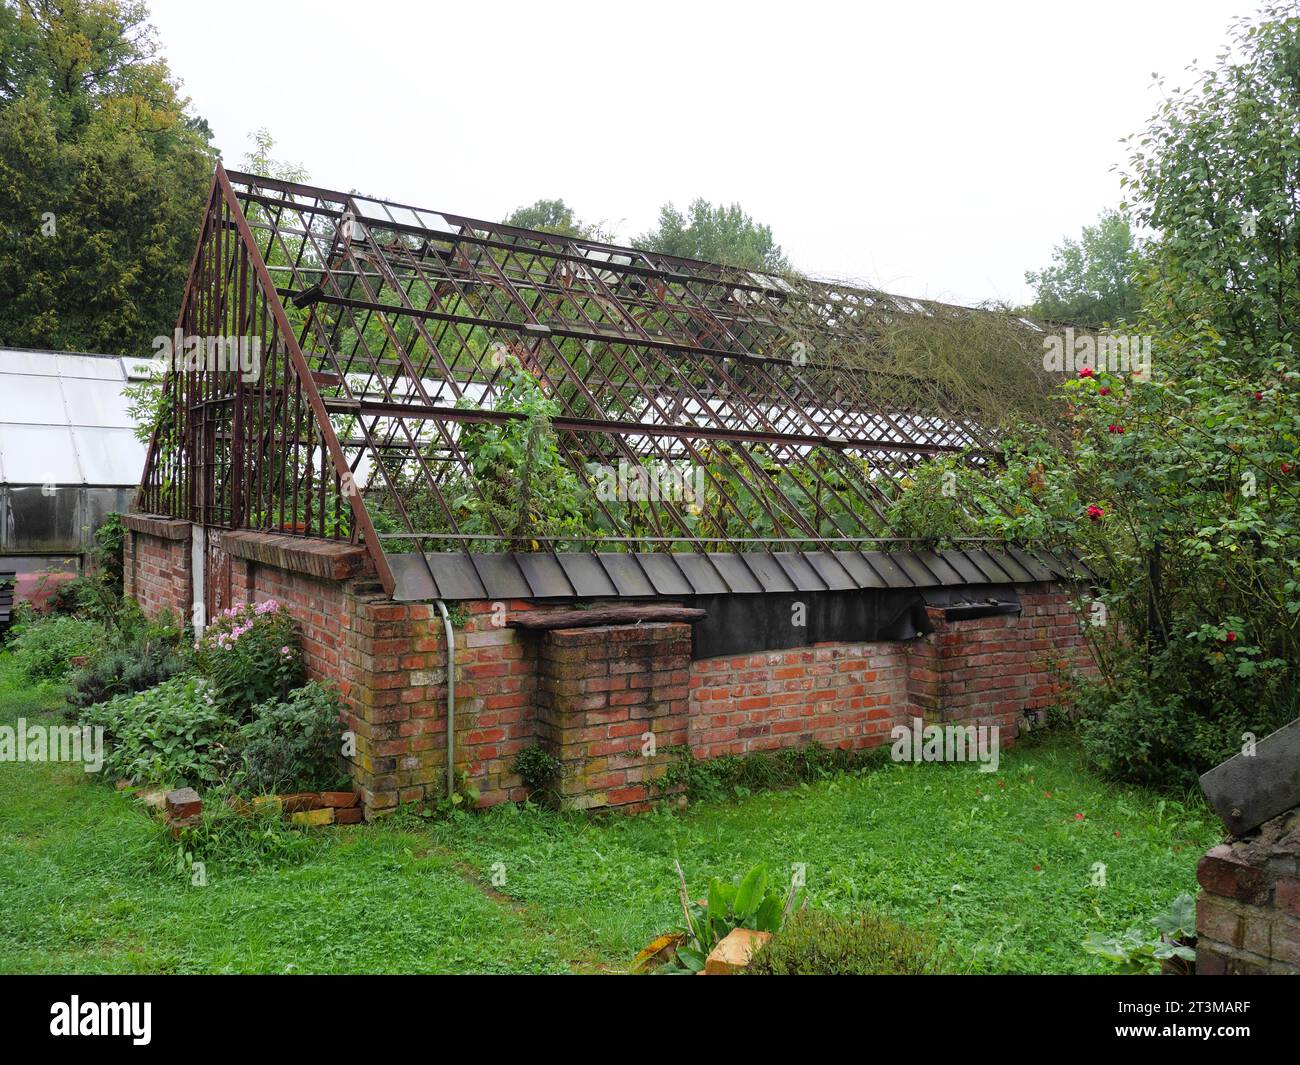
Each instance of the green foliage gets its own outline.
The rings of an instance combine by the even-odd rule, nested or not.
[[[343,704],[336,688],[316,682],[310,682],[290,693],[286,700],[265,702],[253,708],[251,720],[240,729],[239,740],[243,761],[242,783],[255,792],[265,794],[327,789],[341,782],[344,776],[341,765]]]
[[[1300,366],[1295,353],[1294,323],[1300,316],[1300,220],[1293,207],[1300,131],[1300,19],[1293,5],[1270,5],[1259,23],[1239,22],[1232,50],[1188,92],[1172,94],[1135,146],[1128,184],[1135,220],[1160,234],[1143,250],[1149,266],[1140,277],[1144,305],[1128,326],[1150,347],[1150,369],[1107,358],[1062,384],[1059,400],[1067,433],[1028,432],[1007,441],[1004,466],[985,477],[959,476],[956,499],[934,499],[935,470],[916,475],[922,496],[900,502],[896,515],[938,538],[960,531],[1038,546],[1076,549],[1097,575],[1108,624],[1087,630],[1102,682],[1078,691],[1085,750],[1107,772],[1145,783],[1182,786],[1240,747],[1245,732],[1264,736],[1300,714]]]
[[[727,755],[707,760],[696,760],[687,748],[682,748],[678,759],[669,766],[660,783],[665,789],[684,784],[689,800],[696,801],[743,798],[760,791],[791,787],[830,777],[840,773],[868,771],[886,763],[889,756],[888,745],[880,745],[867,749],[827,748],[817,742],[802,748],[787,748],[774,753],[757,752],[742,756]]]
[[[91,556],[92,567],[98,580],[108,588],[114,599],[120,600],[123,594],[124,574],[124,548],[126,531],[122,514],[115,512],[109,514],[93,532],[94,547]]]
[[[1196,910],[1193,896],[1184,892],[1150,922],[1156,931],[1148,932],[1139,927],[1131,927],[1119,936],[1108,936],[1094,931],[1082,942],[1083,949],[1113,964],[1115,973],[1129,975],[1158,974],[1165,960],[1180,959],[1188,972],[1187,963],[1195,962],[1196,954],[1184,941],[1195,938]]]
[[[93,657],[104,646],[105,636],[103,628],[94,621],[65,615],[33,616],[15,623],[11,629],[11,646],[23,675],[30,681],[60,681],[77,667],[70,661],[76,657]]]
[[[743,268],[780,273],[789,266],[779,246],[775,243],[770,226],[758,224],[737,204],[715,206],[702,198],[696,198],[684,214],[671,203],[662,206],[657,228],[647,232],[632,242],[636,248]]]
[[[462,427],[459,444],[470,469],[453,471],[440,487],[452,511],[450,516],[414,469],[408,469],[405,476],[394,475],[401,506],[387,493],[381,494],[376,531],[399,531],[404,527],[397,516],[403,507],[417,531],[450,530],[453,519],[461,533],[501,538],[475,542],[476,550],[537,550],[549,545],[550,539],[590,535],[595,528],[595,504],[582,479],[561,453],[551,421],[561,410],[533,374],[524,369],[515,357],[503,355],[501,392],[493,409],[524,416],[501,424],[468,424]],[[408,541],[386,541],[386,550],[413,550]],[[422,546],[427,550],[433,546],[427,539]],[[461,549],[463,542],[447,545]],[[467,400],[458,405],[473,407]]]
[[[941,971],[937,946],[932,934],[873,913],[859,913],[847,918],[827,912],[806,909],[793,915],[782,930],[755,952],[744,972],[748,975],[932,975]]]
[[[803,905],[804,890],[792,883],[783,898],[780,888],[770,888],[766,866],[756,865],[740,880],[724,881],[718,878],[711,879],[705,903],[691,901],[679,865],[680,893],[688,940],[676,949],[674,969],[694,973],[701,971],[710,952],[734,928],[744,928],[772,933],[779,932],[789,915]]]
[[[214,157],[206,124],[189,114],[147,24],[144,4],[105,0],[78,0],[57,4],[0,1],[0,243],[0,341],[9,345],[137,355],[174,326]]]
[[[80,724],[104,727],[106,751],[104,765],[105,779],[168,786],[188,785],[198,787],[220,781],[230,764],[237,723],[216,704],[210,684],[202,678],[183,674],[142,692],[117,697],[81,711]]]
[[[1053,250],[1053,265],[1037,272],[1026,272],[1025,281],[1036,289],[1036,301],[1028,310],[1029,314],[1052,321],[1093,328],[1130,319],[1140,308],[1140,296],[1136,275],[1140,265],[1140,254],[1127,219],[1117,211],[1105,211],[1095,226],[1084,226],[1080,241],[1067,239]]]
[[[222,711],[240,720],[246,719],[254,706],[269,701],[284,701],[291,690],[301,685],[305,679],[305,668],[295,623],[291,615],[274,600],[228,608],[208,626],[196,648],[196,659],[200,672],[212,682],[215,702]]]
[[[1174,336],[1212,331],[1227,340],[1223,350],[1206,352],[1245,372],[1264,369],[1268,360],[1289,355],[1293,348],[1300,273],[1300,224],[1295,199],[1300,161],[1300,15],[1293,0],[1269,0],[1255,17],[1235,19],[1229,47],[1184,90],[1160,85],[1165,101],[1146,128],[1131,140],[1130,169],[1124,177],[1135,222],[1160,234],[1143,277],[1145,309],[1161,332]]]
[[[559,759],[539,744],[533,744],[520,751],[515,757],[512,764],[512,771],[520,777],[525,787],[529,789],[530,795],[549,802],[553,797],[561,766]]]
[[[192,658],[171,635],[146,636],[111,642],[86,665],[70,675],[69,703],[75,709],[83,709],[121,695],[142,691],[190,670],[193,665]]]
[[[532,204],[516,208],[503,222],[507,225],[545,232],[572,238],[608,242],[613,240],[613,234],[606,231],[599,224],[585,222],[578,218],[571,207],[562,199],[539,199]]]

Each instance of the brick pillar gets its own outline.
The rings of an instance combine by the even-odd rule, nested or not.
[[[1300,807],[1265,823],[1250,839],[1213,847],[1199,862],[1196,876],[1203,889],[1197,900],[1197,975],[1242,975],[1261,974],[1300,975]]]
[[[1082,621],[1066,591],[1054,585],[1021,586],[1021,615],[998,615],[962,620],[947,620],[941,607],[927,610],[934,632],[908,644],[908,695],[917,715],[937,724],[953,723],[998,725],[1004,743],[1016,738],[1023,713],[1044,709],[1060,696],[1057,667],[1088,675],[1097,673],[1082,631]]]
[[[540,635],[537,738],[561,760],[560,795],[567,808],[638,807],[664,794],[655,784],[679,755],[674,749],[686,744],[691,647],[690,626],[682,623],[656,623],[643,625],[554,630]],[[650,735],[655,753],[647,755]]]
[[[191,568],[191,522],[147,515],[126,514],[123,520],[126,529],[124,549],[124,584],[126,594],[135,600],[147,616],[154,617],[169,609],[182,624],[191,618],[193,594]]]

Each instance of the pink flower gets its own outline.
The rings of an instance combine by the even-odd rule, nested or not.
[[[1102,396],[1108,396],[1111,392],[1111,388],[1103,386],[1098,389],[1098,394]]]
[[[1077,812],[1074,816],[1075,821],[1081,821],[1085,819],[1085,815],[1081,812]]]
[[[1105,510],[1096,504],[1088,505],[1086,512],[1090,520],[1097,521],[1104,517]]]
[[[1225,637],[1225,641],[1231,643],[1235,642],[1237,638],[1237,634],[1231,630],[1226,633]]]
[[[1078,377],[1083,379],[1092,378],[1094,375],[1094,370],[1089,366],[1084,366],[1078,370]]]

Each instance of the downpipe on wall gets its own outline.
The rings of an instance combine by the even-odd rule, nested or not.
[[[443,600],[437,599],[435,603],[444,623],[447,642],[446,677],[447,699],[447,745],[446,749],[447,769],[447,794],[449,801],[455,794],[455,765],[454,761],[455,741],[454,712],[455,690],[455,656],[454,629],[449,613]]]

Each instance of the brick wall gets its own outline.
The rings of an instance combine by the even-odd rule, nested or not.
[[[689,741],[694,757],[703,759],[819,743],[829,747],[860,748],[885,741],[893,724],[907,715],[907,646],[902,644],[858,642],[699,660],[691,663]]]
[[[1067,596],[1050,585],[1033,585],[1020,588],[1021,614],[946,621],[941,608],[927,611],[936,631],[910,648],[909,693],[919,715],[941,722],[977,722],[1001,727],[1004,737],[1014,738],[1023,714],[1044,710],[1058,698],[1065,670],[1091,676],[1096,671],[1083,634],[1082,619]]]
[[[192,607],[191,546],[191,526],[189,522],[139,515],[129,514],[124,516],[127,533],[124,539],[124,593],[135,599],[146,615],[153,617],[168,609],[183,622],[190,619]]]
[[[1265,823],[1251,838],[1213,847],[1198,863],[1197,878],[1203,889],[1197,900],[1196,974],[1221,975],[1248,975],[1259,974],[1300,975],[1300,808]]]
[[[904,643],[824,644],[809,648],[698,660],[691,664],[690,745],[696,758],[746,754],[817,742],[829,747],[862,748],[888,741],[891,728],[919,716],[928,723],[974,723],[999,726],[1001,744],[1012,745],[1024,714],[1042,710],[1061,696],[1062,668],[1089,675],[1095,671],[1076,611],[1066,594],[1048,584],[1021,587],[1022,614],[947,621],[941,608],[927,611],[934,630],[930,635]]]
[[[564,805],[571,808],[637,806],[668,793],[659,783],[687,739],[688,689],[691,646],[690,626],[683,623],[653,623],[643,625],[546,631],[533,638],[538,641],[537,738],[561,761],[559,792]]]
[[[519,751],[537,742],[561,759],[561,796],[571,807],[638,806],[659,795],[658,781],[685,744],[696,759],[808,745],[864,747],[887,741],[892,727],[913,717],[1004,725],[1003,743],[1011,743],[1021,712],[1045,707],[1055,695],[1054,661],[1090,668],[1077,619],[1065,595],[1048,585],[1022,587],[1023,616],[948,622],[934,610],[935,633],[907,643],[840,643],[691,662],[689,627],[680,623],[524,632],[506,626],[512,613],[553,609],[524,601],[462,603],[456,608],[455,767],[480,793],[480,805],[521,800],[527,793],[511,766]],[[220,533],[220,557],[228,560],[230,602],[280,601],[300,624],[309,675],[338,684],[357,743],[351,770],[370,816],[408,802],[440,798],[446,791],[447,651],[444,625],[434,603],[397,603],[383,595],[363,548],[344,543],[242,531]],[[128,520],[127,587],[151,615],[166,606],[187,614],[190,595],[190,524],[132,515]],[[642,755],[645,733],[653,734],[654,755]]]

